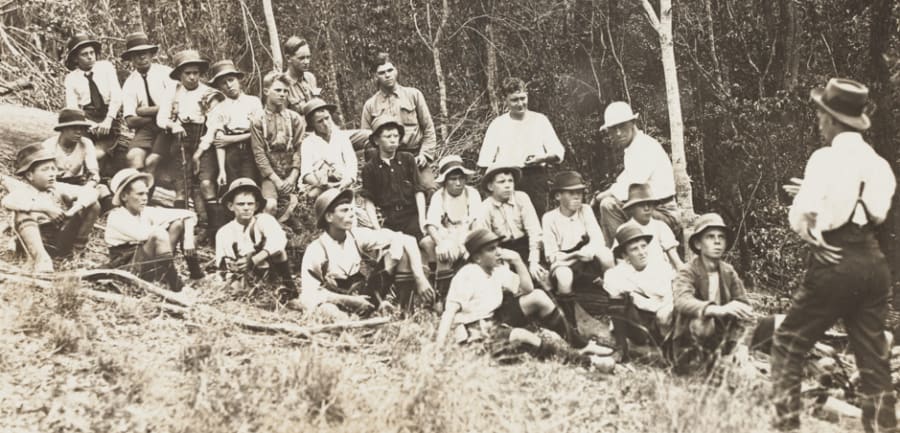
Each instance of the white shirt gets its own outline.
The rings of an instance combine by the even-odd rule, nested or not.
[[[458,230],[467,233],[474,222],[476,217],[481,214],[482,200],[477,189],[467,185],[459,196],[454,197],[447,193],[446,188],[441,188],[432,195],[430,204],[426,213],[426,226],[433,226],[439,229],[447,229]],[[445,214],[448,221],[445,221]],[[444,223],[448,222],[449,226]]]
[[[220,228],[216,234],[216,243],[215,260],[218,265],[225,258],[236,259],[233,246],[237,246],[238,256],[243,257],[256,253],[255,245],[264,239],[261,249],[268,252],[269,256],[285,251],[287,244],[286,234],[276,219],[267,213],[261,213],[254,216],[250,223],[245,226],[233,220]],[[263,269],[268,267],[269,262],[265,261],[258,266]]]
[[[604,288],[612,298],[619,298],[625,293],[630,293],[636,307],[644,311],[655,312],[667,304],[671,304],[673,299],[672,284],[675,274],[669,266],[655,267],[648,262],[648,266],[641,271],[637,271],[629,262],[623,261],[607,271],[604,276]]]
[[[123,116],[126,118],[130,116],[136,116],[136,112],[137,108],[143,108],[151,106],[147,98],[146,91],[141,73],[135,70],[128,77],[125,81],[122,88],[123,98]],[[169,88],[175,87],[177,82],[169,78],[169,74],[173,68],[163,65],[152,63],[147,72],[147,86],[154,103],[158,105],[162,102]]]
[[[489,275],[480,265],[473,263],[468,263],[460,269],[451,281],[446,300],[446,305],[457,304],[460,308],[454,318],[454,324],[466,324],[492,317],[495,310],[500,307],[502,303],[504,290],[514,294],[518,293],[519,281],[519,276],[505,265],[495,268]]]
[[[227,98],[212,109],[206,123],[208,131],[222,131],[226,128],[231,131],[236,132],[249,132],[251,120],[251,116],[258,115],[264,110],[261,101],[258,97],[242,93],[235,99]]]
[[[815,219],[815,229],[826,231],[836,229],[850,221],[863,226],[867,222],[879,224],[884,221],[891,205],[891,200],[896,188],[896,180],[889,163],[879,156],[858,132],[845,132],[835,136],[830,146],[818,149],[811,156],[806,166],[802,185],[794,200],[789,213],[789,221],[794,231],[799,232],[806,230],[805,215],[812,215]],[[857,206],[861,183],[866,184],[861,199],[868,211],[868,219],[862,206]]]
[[[667,198],[675,195],[675,185],[672,165],[668,155],[658,141],[641,131],[637,131],[636,135],[624,152],[624,168],[617,178],[611,190],[616,198],[623,202],[628,199],[628,189],[631,184],[648,184],[655,198]]]
[[[197,215],[191,210],[156,207],[145,207],[141,214],[137,215],[133,214],[122,205],[109,212],[105,234],[105,240],[108,246],[112,247],[127,244],[142,243],[148,240],[154,228],[159,227],[167,228],[173,222],[179,220],[192,220],[196,223]]]
[[[479,155],[477,165],[481,167],[487,167],[494,164],[499,164],[515,166],[524,166],[526,158],[531,155],[556,155],[562,162],[565,152],[564,148],[557,136],[552,125],[547,117],[543,114],[531,111],[526,111],[522,120],[513,119],[508,113],[499,116],[492,121],[487,129]]]
[[[71,152],[67,153],[59,143],[59,133],[42,142],[42,146],[46,149],[52,151],[56,156],[56,165],[60,171],[58,177],[64,178],[68,177],[81,176],[87,171],[91,175],[89,180],[100,181],[99,174],[99,166],[96,154],[96,150],[92,141],[86,137],[82,137],[79,143],[75,146]]]
[[[654,235],[647,247],[648,261],[660,263],[667,265],[676,271],[675,266],[669,259],[667,251],[680,245],[674,234],[669,226],[663,222],[657,219],[651,218],[647,225],[642,225],[632,218],[626,223],[639,225],[644,233]],[[618,242],[614,240],[612,248],[618,247]]]
[[[114,65],[108,61],[100,60],[95,62],[90,72],[93,72],[93,80],[96,84],[104,102],[108,105],[107,119],[114,119],[122,106],[122,92]],[[90,87],[84,70],[76,69],[67,74],[64,80],[66,99],[66,107],[75,108],[82,108],[91,103]]]
[[[174,117],[181,123],[186,123],[203,124],[206,120],[206,116],[202,105],[202,101],[205,95],[215,91],[201,82],[194,90],[189,90],[179,83],[167,89],[161,101],[156,101],[159,105],[159,109],[156,120],[158,126],[163,129],[166,129],[173,123],[171,119]],[[173,116],[173,110],[177,115]]]
[[[547,260],[553,265],[557,265],[562,250],[569,250],[577,245],[586,234],[589,238],[589,243],[583,247],[596,252],[605,247],[605,241],[600,227],[594,213],[589,205],[583,203],[581,208],[570,216],[564,216],[558,207],[546,213],[542,219],[544,249]],[[571,265],[572,261],[567,263],[559,263],[558,265],[565,266]]]
[[[708,289],[709,301],[718,304],[720,303],[720,276],[718,272],[708,272]]]
[[[330,140],[326,142],[323,138],[316,134],[310,134],[302,141],[300,150],[301,158],[300,179],[314,172],[323,161],[334,167],[335,171],[341,173],[343,179],[356,179],[358,175],[358,161],[351,141],[350,141],[348,133],[333,126]]]

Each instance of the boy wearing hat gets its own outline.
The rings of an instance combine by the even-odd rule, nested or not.
[[[332,114],[337,107],[318,98],[313,98],[302,106],[307,128],[313,132],[304,137],[301,149],[300,188],[309,198],[314,199],[325,190],[332,188],[344,189],[354,184],[358,175],[358,162],[349,134],[338,127],[333,121]]]
[[[469,263],[462,267],[452,280],[436,337],[439,346],[443,346],[452,330],[457,343],[473,342],[487,334],[495,338],[505,338],[539,352],[555,349],[537,335],[522,328],[534,323],[555,332],[581,355],[609,356],[612,351],[588,340],[568,321],[545,292],[534,288],[528,268],[518,253],[498,247],[501,239],[491,231],[484,229],[476,229],[469,233],[464,241],[469,257]],[[515,328],[506,332],[498,332],[503,326]]]
[[[287,104],[288,108],[301,114],[303,105],[314,98],[320,96],[321,89],[317,85],[316,76],[310,71],[311,59],[311,51],[308,42],[304,39],[297,36],[290,36],[283,45],[286,64],[285,74],[289,82],[288,89]]]
[[[752,320],[755,316],[746,296],[743,282],[733,267],[721,259],[732,243],[732,235],[718,214],[710,213],[698,217],[693,233],[688,240],[688,244],[696,256],[677,272],[673,285],[674,323],[670,356],[676,373],[682,374],[694,371],[708,371],[712,366],[719,352],[726,354],[733,350],[742,330],[741,322]]]
[[[876,153],[861,134],[872,125],[865,112],[869,92],[866,86],[851,79],[830,79],[825,88],[812,89],[810,97],[815,104],[819,132],[826,145],[811,155],[799,185],[790,185],[785,188],[796,193],[789,215],[790,227],[811,247],[805,278],[773,340],[772,373],[777,414],[776,427],[785,430],[800,429],[799,415],[802,410],[800,389],[804,359],[811,348],[838,319],[843,319],[861,376],[859,391],[865,431],[897,431],[895,409],[896,402],[891,379],[890,347],[883,334],[891,296],[890,269],[874,233],[877,226],[886,220],[896,188],[896,180],[890,164]]]
[[[129,167],[145,171],[151,174],[155,172],[161,153],[167,153],[169,145],[167,136],[156,124],[156,117],[159,110],[158,103],[162,101],[168,90],[177,84],[170,77],[173,68],[152,61],[159,49],[158,45],[152,44],[144,32],[135,32],[126,36],[126,49],[120,56],[123,61],[130,62],[134,69],[125,81],[122,88],[123,100],[123,115],[126,125],[135,132],[127,154]]]
[[[405,134],[405,127],[397,120],[391,117],[378,117],[372,124],[370,139],[378,148],[378,155],[370,160],[363,166],[361,175],[363,192],[361,193],[380,209],[384,218],[383,227],[410,235],[418,240],[423,237],[423,228],[425,224],[425,186],[421,183],[416,158],[410,153],[398,150]]]
[[[488,229],[502,239],[500,247],[514,251],[519,254],[523,261],[528,260],[531,277],[538,281],[545,281],[548,276],[547,270],[541,266],[541,243],[543,234],[537,214],[528,195],[524,192],[515,189],[521,178],[520,168],[501,165],[497,165],[488,168],[481,179],[481,187],[490,195],[482,202],[481,213],[476,219],[475,227]]]
[[[282,227],[274,217],[267,213],[259,213],[265,202],[262,192],[251,178],[239,178],[234,181],[222,198],[222,204],[235,214],[235,219],[221,227],[216,234],[216,251],[215,260],[219,269],[238,275],[250,275],[261,280],[266,276],[279,284],[277,297],[281,303],[285,303],[297,297],[297,290],[291,274],[286,250],[287,237]]]
[[[2,199],[2,207],[14,213],[14,227],[20,247],[24,247],[32,263],[35,272],[52,272],[54,267],[51,257],[65,257],[85,247],[94,224],[100,213],[96,189],[56,181],[58,172],[55,161],[56,155],[37,143],[26,146],[19,151],[16,160],[16,174],[28,183],[14,189]]]
[[[110,267],[125,269],[148,281],[163,282],[171,291],[181,291],[184,285],[174,265],[174,255],[178,246],[182,246],[186,262],[192,279],[198,279],[204,276],[195,252],[194,228],[197,222],[196,214],[189,210],[147,206],[149,189],[153,186],[153,175],[128,168],[117,173],[111,181],[114,208],[108,215],[105,233],[105,240],[109,249]]]
[[[631,220],[620,226],[616,234],[616,245],[614,252],[619,261],[615,266],[605,272],[603,285],[611,299],[625,299],[624,313],[619,317],[613,316],[614,329],[613,334],[623,360],[628,358],[628,338],[643,344],[648,341],[656,345],[660,344],[670,325],[673,309],[672,281],[675,275],[674,270],[666,264],[650,259],[654,235],[646,232],[641,225]]]
[[[557,173],[550,191],[559,206],[545,214],[542,219],[544,252],[550,265],[550,275],[555,284],[558,295],[557,300],[570,323],[575,323],[575,296],[573,290],[577,284],[580,291],[589,291],[595,279],[602,276],[603,270],[611,268],[614,263],[612,253],[605,245],[604,238],[591,207],[583,202],[586,186],[580,173],[571,171]]]
[[[679,232],[679,216],[675,198],[675,185],[672,165],[668,155],[658,141],[638,129],[635,122],[638,116],[626,102],[612,102],[604,112],[604,125],[599,129],[606,132],[616,147],[624,149],[624,168],[610,188],[595,195],[592,203],[599,206],[600,224],[609,246],[614,238],[617,228],[629,218],[621,206],[627,200],[629,187],[633,184],[648,184],[659,202],[654,210],[654,217],[668,224],[673,232]]]
[[[646,233],[653,235],[648,250],[651,262],[665,264],[675,271],[684,265],[678,253],[677,248],[679,244],[671,228],[665,223],[654,217],[655,212],[658,202],[654,197],[650,188],[649,184],[633,184],[629,186],[628,200],[622,204],[623,209],[630,218],[626,223],[636,222]]]
[[[97,146],[98,160],[102,161],[102,176],[111,176],[126,164],[125,157],[127,150],[118,143],[120,135],[118,118],[122,104],[122,92],[115,67],[110,61],[98,60],[101,53],[101,43],[84,33],[77,33],[67,42],[67,53],[64,64],[69,71],[64,80],[66,107],[82,109],[93,124],[89,129],[93,142]]]
[[[499,164],[522,167],[523,177],[519,188],[531,197],[534,206],[539,215],[543,215],[548,205],[547,195],[548,165],[562,163],[565,153],[565,149],[556,134],[552,125],[545,115],[528,110],[528,95],[525,81],[515,77],[508,77],[503,82],[501,92],[507,103],[508,112],[492,120],[486,132],[480,151],[477,166],[486,167]]]
[[[43,147],[55,155],[58,171],[56,181],[89,187],[96,189],[101,200],[109,200],[110,192],[106,186],[100,184],[99,166],[95,148],[93,142],[86,136],[91,123],[87,121],[83,111],[79,109],[67,108],[60,111],[58,123],[53,129],[59,133],[49,138],[42,143]]]
[[[391,230],[373,230],[356,226],[355,195],[351,190],[329,189],[318,196],[315,203],[317,225],[324,231],[319,237],[307,246],[301,265],[301,287],[300,302],[307,311],[317,310],[336,318],[347,317],[338,307],[353,311],[371,309],[387,297],[393,287],[397,302],[407,310],[412,308],[414,294],[420,295],[427,304],[433,301],[434,291],[428,282],[424,272],[421,255],[414,238]],[[364,256],[377,263],[374,270],[367,277],[361,272]]]

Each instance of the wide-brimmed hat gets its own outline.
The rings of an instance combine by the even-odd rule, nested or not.
[[[115,206],[121,206],[121,195],[126,187],[133,182],[142,178],[146,182],[148,187],[152,187],[154,181],[153,174],[141,172],[133,168],[127,168],[119,171],[113,176],[110,182],[110,187],[113,191],[112,204]]]
[[[633,112],[631,107],[628,103],[620,101],[609,103],[604,112],[604,124],[599,128],[602,132],[613,126],[617,125],[637,119],[639,116]]]
[[[649,243],[653,238],[653,235],[645,232],[639,224],[633,221],[629,221],[619,227],[615,234],[616,246],[613,250],[614,256],[619,256],[629,244],[635,241],[643,239]]]
[[[721,216],[716,213],[707,213],[699,217],[695,223],[693,234],[688,238],[688,244],[692,251],[697,254],[700,254],[700,250],[694,246],[694,241],[701,236],[709,229],[717,228],[721,229],[725,232],[726,242],[725,251],[731,248],[733,241],[731,233]]]
[[[551,185],[551,194],[555,192],[564,190],[569,191],[585,190],[586,188],[582,175],[575,171],[565,171],[557,173]]]
[[[220,200],[221,204],[226,206],[234,200],[234,196],[238,193],[247,191],[252,192],[256,199],[257,211],[261,210],[265,205],[265,199],[259,187],[254,180],[247,178],[237,178],[229,186],[228,190],[223,194]]]
[[[56,157],[54,152],[46,148],[40,143],[34,143],[24,147],[18,151],[16,159],[16,174],[20,175],[28,171],[35,163],[50,160],[55,160]]]
[[[442,158],[438,163],[438,167],[439,173],[435,180],[438,183],[443,183],[448,175],[453,172],[460,172],[466,176],[470,176],[474,174],[474,171],[469,169],[464,166],[462,159],[459,155],[449,155]]]
[[[317,226],[321,228],[324,226],[324,217],[334,203],[343,198],[347,198],[352,202],[355,197],[354,191],[349,189],[340,189],[334,188],[325,191],[320,194],[316,200],[314,206]]]
[[[101,50],[101,44],[98,40],[94,39],[84,32],[79,32],[72,36],[67,43],[67,53],[64,62],[67,69],[72,70],[76,68],[73,58],[81,48],[88,46],[94,47],[95,53],[99,57]]]
[[[207,59],[202,58],[199,52],[192,49],[180,51],[173,56],[173,64],[175,65],[169,76],[172,80],[179,80],[182,69],[189,65],[199,65],[201,74],[205,73],[209,68],[209,63]]]
[[[869,118],[864,112],[867,103],[869,90],[866,86],[854,80],[839,78],[833,78],[828,81],[825,88],[816,88],[810,91],[810,97],[818,106],[841,122],[858,130],[866,130],[870,128],[871,122]]]
[[[468,233],[465,239],[464,244],[465,247],[470,256],[473,256],[489,245],[495,244],[499,244],[503,239],[491,231],[483,228],[478,228]]]
[[[245,76],[244,72],[238,70],[233,61],[229,59],[220,60],[212,64],[209,69],[209,73],[210,77],[209,81],[212,86],[215,87],[218,80],[230,75],[234,75],[241,79]]]
[[[322,99],[317,97],[312,98],[301,106],[301,113],[306,119],[308,125],[312,123],[310,117],[312,114],[321,109],[326,109],[332,112],[336,110],[336,105],[328,103]]]
[[[487,185],[491,183],[496,175],[503,172],[508,172],[512,173],[516,185],[519,184],[521,177],[521,171],[520,167],[501,164],[496,164],[487,168],[480,180],[480,185],[484,190],[488,190]]]
[[[374,137],[380,134],[380,131],[387,126],[391,126],[397,128],[399,132],[401,142],[405,134],[405,128],[400,120],[388,114],[384,114],[374,119],[371,126],[371,132],[369,136],[369,141],[374,143]]]
[[[636,205],[643,203],[656,203],[660,200],[654,198],[649,184],[636,184],[638,183],[629,185],[627,201],[622,204],[622,209],[625,210]]]
[[[83,110],[75,108],[64,108],[59,112],[57,125],[53,126],[55,131],[59,131],[64,128],[69,127],[76,127],[76,126],[88,128],[92,126],[91,122],[87,121],[86,116]]]
[[[159,46],[151,43],[146,33],[138,31],[129,34],[125,37],[126,41],[126,50],[120,54],[121,59],[128,61],[130,57],[133,54],[149,51],[154,53],[158,52]]]

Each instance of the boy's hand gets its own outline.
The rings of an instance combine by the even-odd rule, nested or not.
[[[59,223],[65,220],[66,216],[65,212],[59,207],[54,205],[48,205],[43,211],[50,219],[51,221]]]
[[[202,151],[198,150],[192,155],[193,165],[193,174],[196,175],[199,173],[200,169],[200,160],[202,155]]]
[[[426,167],[428,163],[428,162],[427,158],[423,155],[419,155],[415,156],[415,160],[417,165],[419,169]]]
[[[512,263],[516,261],[521,261],[522,259],[517,252],[513,251],[509,249],[502,248],[498,248],[499,258],[503,261],[507,263]]]
[[[170,129],[171,134],[183,137],[185,133],[185,131],[182,125],[181,124],[176,122],[176,123],[171,124],[169,129]]]
[[[529,272],[533,279],[540,281],[545,280],[548,276],[548,271],[541,266],[538,262],[532,262],[529,266]]]
[[[227,180],[226,173],[223,172],[225,171],[220,171],[217,177],[217,182],[219,186],[224,186],[227,184]]]

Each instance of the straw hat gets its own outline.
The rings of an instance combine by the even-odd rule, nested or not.
[[[625,102],[617,101],[609,104],[605,110],[604,115],[604,123],[599,130],[603,131],[614,126],[637,119],[638,115],[633,112],[631,106]]]
[[[727,241],[725,247],[725,251],[731,248],[733,241],[733,235],[728,228],[721,216],[715,213],[707,213],[699,217],[696,222],[694,231],[688,240],[688,244],[692,251],[697,254],[700,254],[700,250],[694,246],[694,241],[703,235],[707,230],[715,228],[722,229],[725,233]]]
[[[265,205],[266,202],[259,187],[256,182],[249,178],[238,178],[233,181],[226,192],[222,196],[220,200],[221,204],[226,206],[234,201],[234,196],[238,193],[247,191],[252,192],[256,199],[257,211],[261,210]]]
[[[466,176],[470,176],[474,174],[474,171],[466,168],[463,164],[462,158],[458,155],[451,155],[443,157],[439,162],[438,167],[439,173],[435,180],[438,183],[444,183],[448,175],[453,172],[460,172]]]
[[[141,172],[133,168],[127,168],[121,170],[114,175],[110,182],[110,186],[113,192],[112,203],[115,206],[121,206],[121,195],[126,187],[133,182],[142,178],[146,182],[148,187],[152,186],[154,182],[154,179],[152,174]]]

